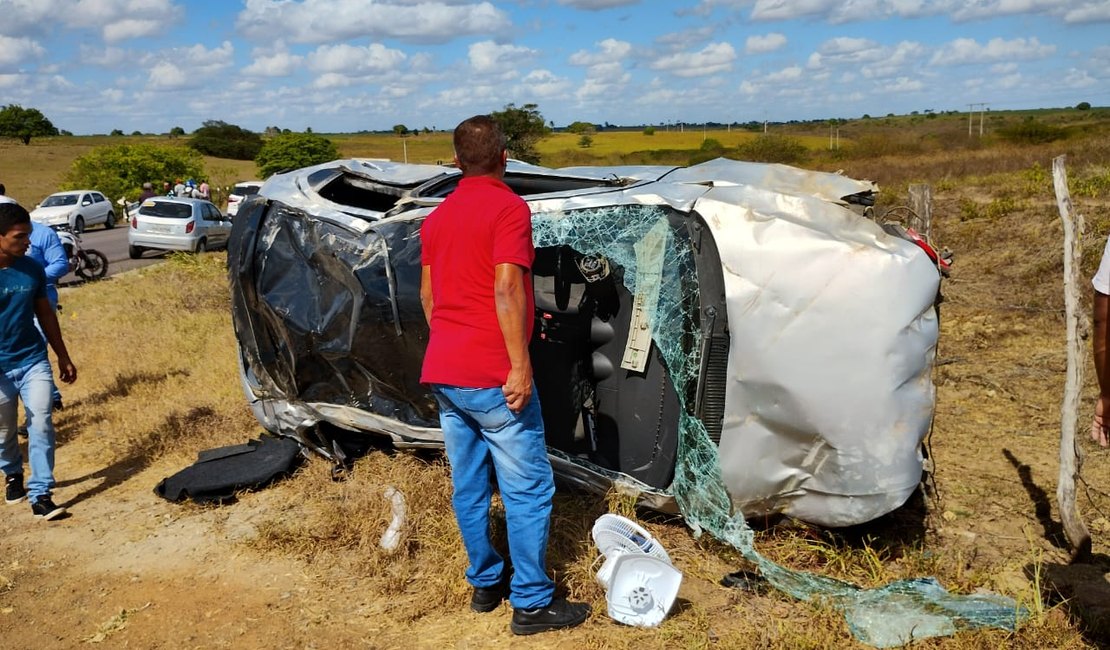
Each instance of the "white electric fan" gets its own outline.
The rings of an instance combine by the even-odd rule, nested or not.
[[[663,621],[675,601],[682,579],[682,573],[673,566],[665,549],[644,529],[628,519],[608,512],[597,519],[592,529],[593,539],[606,559],[597,575],[597,580],[605,588],[609,616],[620,623],[644,627],[655,627]]]

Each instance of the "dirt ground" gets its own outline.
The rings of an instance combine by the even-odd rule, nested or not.
[[[437,616],[405,621],[398,603],[384,602],[363,589],[364,576],[279,553],[260,554],[247,543],[276,508],[285,508],[303,486],[303,474],[242,498],[233,505],[205,508],[167,503],[152,492],[159,480],[183,467],[180,457],[104,463],[104,447],[113,444],[112,432],[90,426],[67,436],[58,449],[56,501],[70,508],[70,516],[53,522],[33,521],[27,504],[0,507],[0,646],[7,648],[195,648],[610,647],[606,639],[621,630],[603,615],[594,590],[595,616],[579,631],[516,640],[507,631],[508,606],[486,616],[469,613],[461,575],[456,596]],[[1016,261],[982,232],[983,223],[949,223],[941,234],[965,243],[952,278],[946,283],[937,371],[937,415],[931,443],[937,493],[926,497],[921,547],[963,560],[965,584],[1018,595],[1039,579],[1044,593],[1074,599],[1058,613],[1072,618],[1076,635],[1060,643],[1069,647],[1098,646],[1090,621],[1110,617],[1105,608],[1110,601],[1110,451],[1093,447],[1080,427],[1086,458],[1079,505],[1094,538],[1095,563],[1070,567],[1056,506],[1059,413],[1066,363],[1059,286],[1038,264],[1054,270],[1054,247]],[[718,586],[722,563],[692,553],[678,559],[687,572],[678,619],[753,612],[802,629],[825,614],[780,599],[748,605],[741,593]],[[1051,244],[1056,230],[1050,212],[1014,218],[1015,241],[1026,227]],[[621,639],[620,647],[670,647],[666,629]],[[97,387],[79,383],[65,392],[73,404],[95,407]],[[1005,634],[966,639],[956,647],[1008,647]],[[718,642],[710,620],[701,647],[744,647],[737,639]],[[750,647],[791,647],[790,636],[751,640]],[[797,646],[851,645],[850,637],[840,632],[834,641],[797,642]],[[1089,368],[1083,425],[1090,414],[1093,386]],[[419,581],[406,588],[404,598],[421,598]],[[67,412],[59,413],[60,426],[75,427]],[[669,536],[686,536],[683,527],[671,524]],[[325,472],[327,467],[316,462],[303,472]]]

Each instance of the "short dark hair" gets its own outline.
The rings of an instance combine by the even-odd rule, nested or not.
[[[31,219],[27,210],[17,203],[4,202],[0,204],[0,235],[5,235],[13,226],[25,223],[30,223]]]
[[[488,115],[476,115],[460,123],[454,131],[453,142],[456,156],[464,175],[484,175],[496,171],[502,163],[502,155],[505,150],[505,137],[498,123]]]
[[[6,193],[6,189],[3,183],[0,183],[0,195],[5,195]]]

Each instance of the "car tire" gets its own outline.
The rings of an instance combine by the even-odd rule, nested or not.
[[[108,268],[108,258],[102,253],[93,249],[85,249],[84,254],[84,263],[81,267],[77,269],[76,274],[84,280],[91,281],[102,279],[106,275]]]
[[[73,233],[80,234],[84,233],[85,227],[85,219],[81,216],[77,216],[74,222]]]
[[[144,249],[140,247],[132,245],[129,245],[128,251],[130,259],[138,259],[143,255]]]
[[[111,229],[115,227],[116,221],[116,216],[113,211],[109,211],[106,217],[104,225],[105,229]]]
[[[195,253],[203,253],[207,252],[207,243],[206,238],[201,238],[198,242],[195,248]]]

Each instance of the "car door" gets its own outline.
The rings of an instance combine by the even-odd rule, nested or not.
[[[209,241],[213,244],[217,244],[221,246],[225,246],[230,235],[230,221],[223,216],[215,205],[208,203],[204,205],[209,231]]]
[[[90,202],[85,217],[87,225],[93,225],[107,222],[107,214],[110,209],[110,205],[102,194],[95,192],[91,192],[85,195]],[[85,200],[83,197],[82,201],[83,205]]]

